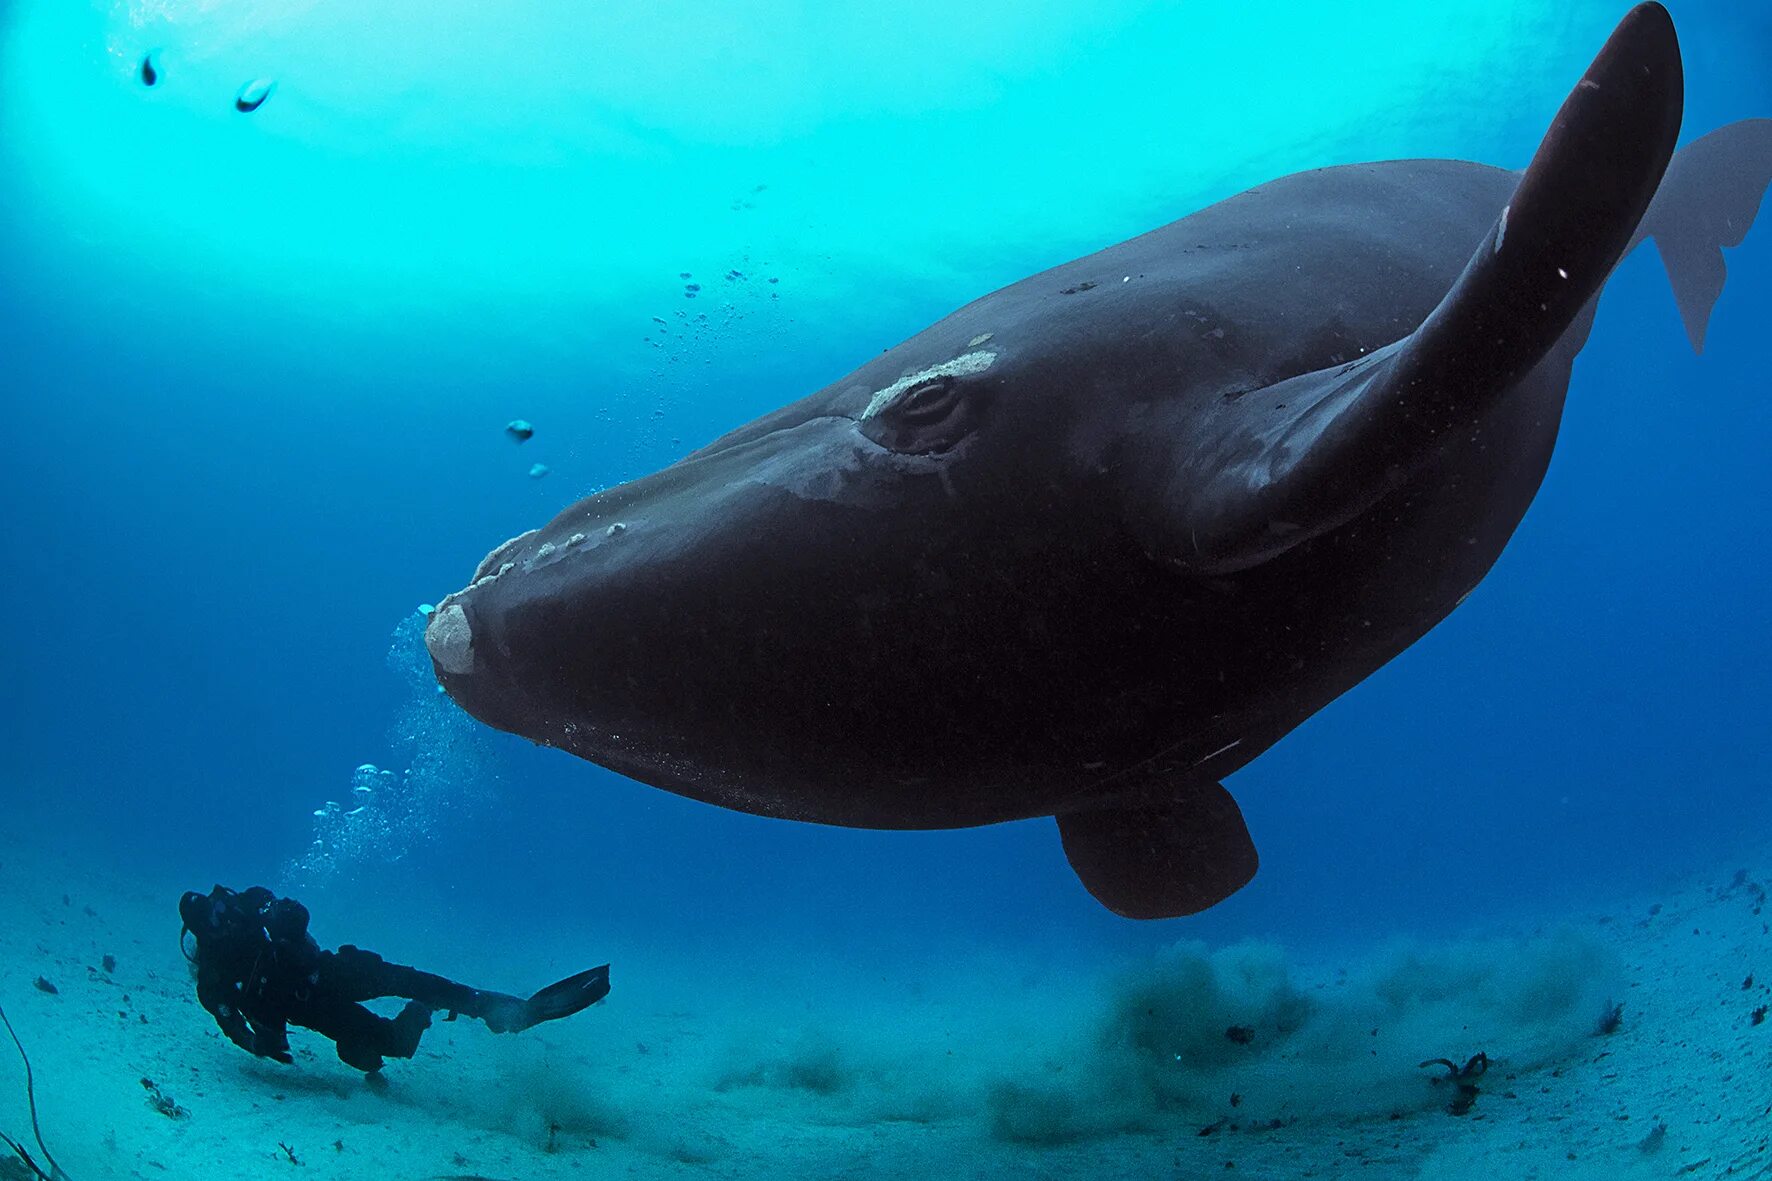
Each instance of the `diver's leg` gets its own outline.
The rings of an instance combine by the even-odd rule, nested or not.
[[[384,1018],[352,1001],[336,998],[310,1003],[291,1016],[292,1021],[332,1039],[336,1044],[339,1059],[367,1073],[382,1069],[384,1056],[408,1059],[414,1055],[424,1031],[430,1025],[430,1013],[427,1007],[416,1002],[409,1004],[393,1019]]]
[[[385,996],[406,997],[432,1009],[441,1009],[501,1024],[524,1005],[521,997],[472,988],[449,979],[404,965],[387,962],[377,954],[347,944],[322,960],[320,987],[353,1001]]]

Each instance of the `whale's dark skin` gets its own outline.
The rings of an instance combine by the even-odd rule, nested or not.
[[[477,718],[685,796],[761,815],[878,828],[951,828],[1054,814],[1082,882],[1114,911],[1139,918],[1191,913],[1224,898],[1255,872],[1255,849],[1221,780],[1408,646],[1449,613],[1491,568],[1534,497],[1551,456],[1570,372],[1605,277],[1636,240],[1657,235],[1696,344],[1721,283],[1719,246],[1741,241],[1772,169],[1772,122],[1737,123],[1685,150],[1663,184],[1681,120],[1679,49],[1667,14],[1653,3],[1632,10],[1571,95],[1526,174],[1442,159],[1357,165],[1292,175],[978,300],[813,395],[731,433],[660,472],[584,500],[487,556],[471,586],[441,602],[426,635],[441,685]]]

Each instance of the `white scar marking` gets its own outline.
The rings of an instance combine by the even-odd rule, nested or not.
[[[1219,756],[1240,745],[1242,740],[1239,738],[1221,747],[1196,761],[1193,766],[1198,766]]]
[[[1510,206],[1504,206],[1499,219],[1493,251],[1496,255],[1502,250],[1507,227]]]
[[[989,351],[975,351],[905,376],[874,394],[861,417],[865,420],[879,413],[895,396],[914,385],[933,378],[947,376],[966,376],[982,372],[995,362],[997,354]]]
[[[968,343],[968,348],[975,348],[991,340],[994,334],[989,332],[985,332],[972,338]]]

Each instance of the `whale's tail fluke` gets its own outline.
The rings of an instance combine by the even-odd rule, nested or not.
[[[1741,244],[1753,222],[1772,177],[1772,119],[1748,119],[1726,125],[1686,145],[1675,154],[1637,235],[1653,238],[1670,279],[1680,314],[1694,351],[1702,352],[1710,314],[1725,284],[1726,266],[1721,249]]]

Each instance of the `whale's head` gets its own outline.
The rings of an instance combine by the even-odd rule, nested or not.
[[[660,787],[750,811],[827,821],[895,826],[1005,819],[995,786],[1094,764],[1112,697],[1094,670],[1141,658],[1115,602],[1136,598],[1128,541],[1105,522],[1111,506],[1089,491],[1111,464],[1112,437],[1093,428],[1091,362],[1024,315],[981,301],[807,398],[740,428],[660,472],[587,498],[487,555],[468,586],[439,603],[426,634],[439,682],[469,712],[493,726],[566,750]],[[927,800],[933,783],[975,782],[980,795]]]

